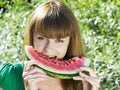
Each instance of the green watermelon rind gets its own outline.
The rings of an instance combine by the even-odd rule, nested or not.
[[[72,79],[74,75],[75,76],[79,75],[79,73],[73,74],[60,74],[52,72],[49,71],[40,67],[40,66],[36,64],[32,65],[35,66],[43,70],[47,73],[47,75],[57,78],[64,79]]]

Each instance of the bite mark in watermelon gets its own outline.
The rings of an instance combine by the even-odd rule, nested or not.
[[[31,46],[27,46],[26,44],[25,49],[26,56],[29,58],[27,59],[30,59],[35,60],[40,62],[39,65],[34,65],[44,70],[48,75],[59,78],[64,79],[69,79],[73,77],[74,76],[78,75],[79,71],[80,73],[80,68],[82,67],[89,66],[89,60],[84,57],[78,58],[80,57],[75,57],[71,58],[68,60],[59,60],[56,58],[50,58],[47,56],[40,53]]]

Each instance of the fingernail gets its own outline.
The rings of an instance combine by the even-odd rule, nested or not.
[[[78,77],[73,77],[73,79],[76,79]]]
[[[80,72],[79,74],[82,76],[85,76],[84,73]]]
[[[26,71],[28,71],[32,68],[27,66],[26,69]]]
[[[33,69],[34,67],[35,66],[30,66],[30,69]]]
[[[86,70],[80,69],[80,72],[84,72]]]
[[[73,77],[73,80],[83,80],[83,78],[79,77]]]

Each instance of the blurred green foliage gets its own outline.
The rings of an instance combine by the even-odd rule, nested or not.
[[[88,57],[91,61],[91,66],[96,72],[100,78],[101,82],[101,85],[100,90],[120,90],[120,1],[118,0],[75,0],[77,1],[71,0],[60,0],[67,4],[72,10],[77,18],[84,41]],[[22,61],[22,44],[27,22],[32,10],[40,4],[47,0],[1,0],[0,3],[0,63],[7,62],[18,62]]]

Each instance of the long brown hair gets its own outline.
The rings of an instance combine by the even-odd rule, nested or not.
[[[80,32],[78,24],[76,19],[73,13],[72,12],[64,3],[56,1],[50,1],[46,2],[37,7],[32,14],[29,21],[25,35],[24,41],[24,45],[32,45],[33,47],[33,33],[39,33],[49,38],[60,38],[68,36],[70,36],[70,44],[69,44],[67,52],[64,58],[67,59],[76,56],[80,57],[85,56],[85,52],[83,47],[83,43]],[[82,89],[81,82],[70,79],[71,80],[61,80],[61,82],[63,86],[64,90],[80,90]]]

